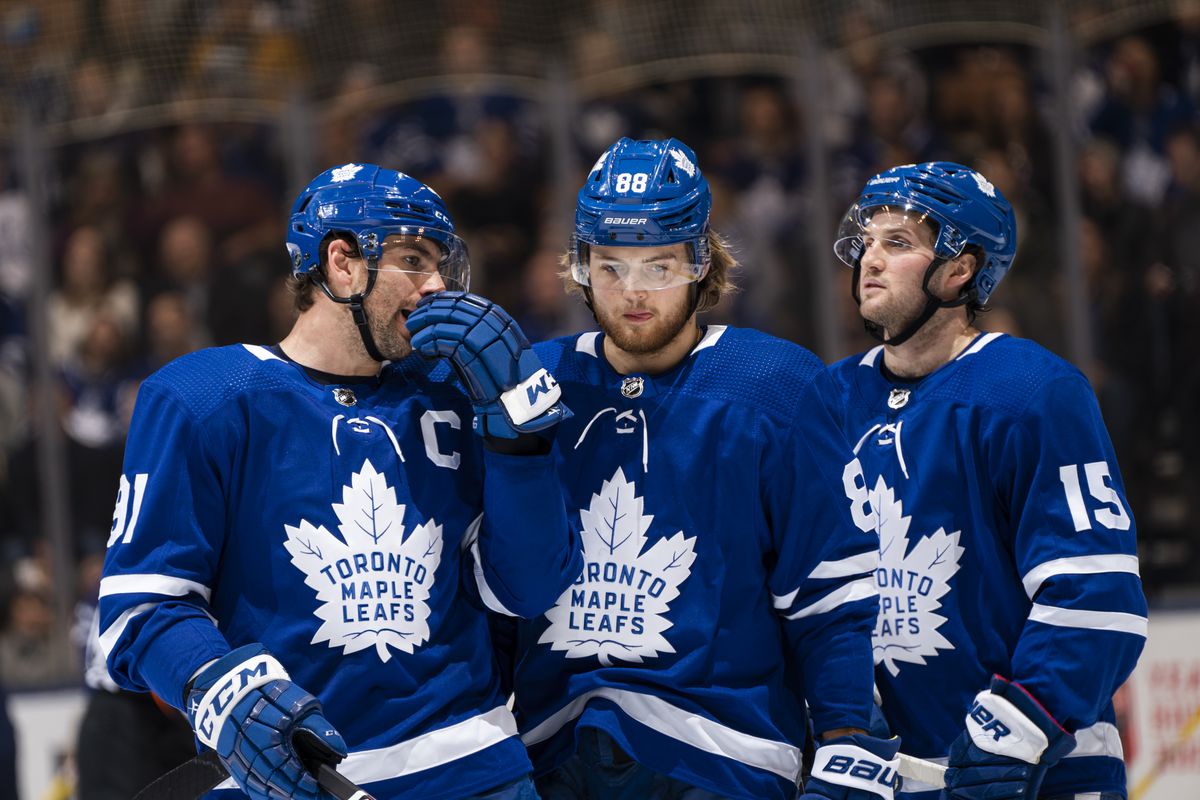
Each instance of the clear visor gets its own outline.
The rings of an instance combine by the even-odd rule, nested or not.
[[[932,256],[937,224],[926,212],[920,209],[901,206],[878,206],[862,209],[856,203],[847,211],[840,224],[834,244],[834,253],[846,266],[857,267],[865,254],[872,248],[881,248],[884,252],[894,255],[915,252],[925,252]]]
[[[575,243],[571,250],[573,256],[572,275],[578,283],[595,291],[657,291],[686,285],[703,279],[707,272],[707,264],[694,263],[692,246],[669,247],[622,247],[592,249],[588,244]]]
[[[466,245],[458,236],[441,231],[431,231],[421,226],[406,226],[392,230],[382,244],[380,255],[372,268],[378,272],[405,272],[419,289],[436,276],[448,291],[469,291],[470,277],[470,265]]]

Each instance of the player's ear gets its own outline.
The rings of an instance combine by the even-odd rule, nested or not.
[[[326,280],[331,289],[339,296],[345,296],[355,292],[356,274],[361,268],[350,244],[339,238],[332,238],[326,245],[326,265],[325,274]]]
[[[972,280],[977,268],[977,259],[974,253],[964,252],[956,258],[948,262],[945,277],[945,288],[950,291],[951,297],[957,297],[965,286]]]

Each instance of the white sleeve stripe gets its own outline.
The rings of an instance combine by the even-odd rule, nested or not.
[[[843,559],[835,561],[821,561],[810,574],[808,578],[819,579],[840,578],[874,572],[879,563],[879,556],[877,548]]]
[[[105,660],[107,662],[113,648],[122,635],[131,620],[136,616],[156,606],[155,602],[149,602],[138,605],[123,612],[99,637],[99,644]]]
[[[1109,573],[1124,573],[1139,575],[1138,556],[1121,554],[1103,554],[1099,555],[1068,557],[1051,560],[1038,565],[1029,571],[1022,580],[1027,595],[1031,600],[1043,583],[1050,578],[1059,575],[1074,575]]]
[[[390,746],[367,750],[352,750],[337,769],[348,779],[358,784],[370,784],[399,778],[447,765],[517,736],[517,723],[508,707],[498,706],[492,710],[447,726],[430,731]],[[214,787],[218,789],[238,789],[237,785],[231,777]]]
[[[874,549],[867,552],[836,561],[821,562],[808,577],[822,579],[844,577],[861,574],[867,572],[873,572],[878,565],[878,551]],[[798,588],[784,595],[772,595],[773,606],[777,609],[789,609],[802,589]]]
[[[464,540],[470,541],[469,549],[472,559],[473,574],[482,600],[487,608],[497,613],[512,617],[520,616],[507,608],[498,598],[488,584],[483,570],[481,553],[478,538],[483,515],[479,514],[473,521],[464,535]]]
[[[1076,744],[1073,750],[1063,757],[1067,758],[1078,757],[1101,756],[1123,760],[1123,749],[1118,729],[1111,723],[1099,722],[1087,727],[1075,731]]]
[[[177,597],[193,593],[200,595],[206,602],[210,599],[211,589],[204,585],[188,579],[156,574],[134,574],[130,575],[116,575],[103,578],[100,585],[99,598],[124,594],[153,594]]]
[[[703,752],[730,759],[751,767],[767,771],[793,782],[798,778],[801,764],[801,751],[792,744],[756,736],[727,726],[693,711],[680,708],[655,695],[611,686],[600,686],[576,697],[523,734],[522,739],[527,747],[549,739],[582,714],[593,699],[605,699],[618,706],[623,715],[664,736]]]
[[[1053,626],[1120,632],[1147,637],[1148,618],[1128,613],[1069,609],[1040,604],[1034,604],[1029,615],[1029,620]]]
[[[871,575],[843,585],[820,600],[792,614],[785,615],[786,619],[793,620],[825,613],[837,608],[845,604],[871,597],[877,596],[878,592],[875,583],[875,577]]]

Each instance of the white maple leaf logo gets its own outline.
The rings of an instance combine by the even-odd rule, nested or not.
[[[990,182],[982,175],[976,172],[971,172],[970,174],[975,181],[979,190],[989,197],[995,197],[995,190],[994,185]]]
[[[942,527],[932,534],[923,536],[910,548],[909,530],[912,517],[904,516],[902,503],[881,476],[870,494],[871,507],[876,515],[876,524],[880,539],[880,565],[876,574],[880,598],[880,611],[873,636],[874,659],[876,664],[883,664],[892,675],[898,674],[901,663],[926,664],[926,657],[935,657],[939,650],[954,649],[954,645],[937,630],[947,619],[936,612],[941,606],[940,599],[950,590],[949,581],[958,571],[964,548],[959,545],[960,531],[947,534]]]
[[[696,172],[696,168],[694,164],[686,154],[681,150],[677,148],[671,148],[669,152],[676,166],[683,171],[690,177],[694,177]]]
[[[567,658],[597,657],[603,666],[611,666],[614,659],[639,663],[644,659],[676,651],[663,634],[672,624],[665,616],[695,560],[695,537],[687,538],[682,531],[658,540],[646,552],[646,533],[654,517],[643,513],[643,499],[638,497],[635,484],[628,481],[619,467],[610,481],[604,481],[599,494],[594,494],[589,508],[580,510],[585,567],[577,581],[563,593],[546,615],[550,623],[538,643],[550,643],[553,650],[564,650]]]
[[[335,182],[341,182],[350,180],[354,178],[358,172],[364,169],[364,165],[359,165],[351,163],[332,170],[331,180]]]
[[[287,537],[284,544],[293,565],[306,574],[305,584],[314,589],[321,604],[315,615],[323,621],[311,643],[325,642],[351,653],[374,646],[383,663],[391,659],[390,647],[409,653],[429,639],[429,598],[443,550],[442,526],[431,519],[404,536],[405,506],[396,502],[396,492],[367,459],[359,472],[352,474],[350,486],[343,486],[342,502],[331,504],[339,523],[340,539],[321,526],[302,520],[299,526],[284,525]]]

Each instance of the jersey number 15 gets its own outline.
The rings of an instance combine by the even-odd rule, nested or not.
[[[1082,467],[1090,496],[1103,505],[1093,510],[1090,517],[1082,492],[1079,475],[1080,465],[1064,465],[1059,468],[1059,476],[1064,488],[1067,503],[1076,532],[1093,529],[1092,518],[1102,526],[1115,530],[1128,530],[1131,525],[1131,520],[1117,491],[1110,483],[1110,467],[1105,461],[1085,463]]]

